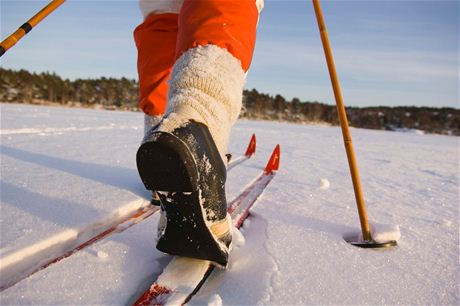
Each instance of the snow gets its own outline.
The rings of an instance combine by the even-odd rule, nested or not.
[[[103,251],[97,251],[97,257],[98,257],[103,260],[107,259],[109,257],[108,253],[107,253]]]
[[[371,235],[374,240],[375,241],[379,243],[384,243],[390,241],[399,241],[399,240],[401,236],[399,225],[380,224],[378,223],[371,223],[370,227],[371,229]]]
[[[189,305],[250,305],[261,304],[284,305],[325,304],[430,304],[456,305],[460,304],[459,223],[459,137],[351,129],[371,226],[375,239],[399,239],[398,247],[384,250],[361,249],[346,243],[342,237],[348,232],[359,233],[360,227],[340,129],[335,127],[267,122],[239,121],[234,128],[230,142],[230,151],[235,158],[243,154],[252,133],[257,133],[258,146],[256,155],[233,169],[228,175],[226,189],[230,201],[259,174],[276,144],[281,144],[281,164],[278,173],[254,207],[248,220],[237,235],[227,271],[216,270]],[[149,192],[144,189],[136,171],[135,154],[143,135],[143,114],[137,113],[6,104],[1,104],[1,153],[0,268],[9,263],[13,255],[28,249],[34,254],[40,244],[70,237],[94,224],[128,212],[127,205],[143,205],[149,198]],[[148,218],[36,273],[0,293],[0,304],[5,305],[123,305],[133,303],[149,286],[171,259],[154,248],[158,213]],[[0,272],[0,282],[6,276]]]
[[[329,189],[330,185],[330,181],[326,178],[322,178],[321,180],[320,178],[320,189],[325,190]]]
[[[243,246],[245,243],[245,239],[243,234],[242,234],[240,230],[235,227],[233,227],[232,232],[232,247],[235,248]]]

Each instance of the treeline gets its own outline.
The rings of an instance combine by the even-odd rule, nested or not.
[[[460,110],[452,108],[411,107],[347,107],[346,110],[350,126],[362,128],[390,130],[420,130],[429,133],[433,133],[460,136]],[[245,91],[242,116],[247,118],[254,119],[274,120],[301,123],[326,123],[334,125],[339,125],[337,110],[335,105],[329,105],[315,101],[307,101],[301,102],[297,97],[287,102],[280,94],[273,97],[266,94],[261,94],[254,89],[250,91]]]
[[[53,103],[84,107],[98,107],[108,109],[138,110],[137,104],[138,96],[138,84],[136,80],[107,78],[93,79],[78,79],[74,81],[63,79],[54,73],[33,73],[23,70],[16,71],[0,68],[0,102],[6,102],[48,104]],[[460,136],[460,110],[452,108],[406,107],[367,107],[363,108],[347,107],[347,115],[351,126],[361,128],[395,130],[414,129],[430,133],[434,133]],[[273,96],[261,93],[254,89],[249,91],[244,91],[242,118],[283,121],[299,123],[323,123],[337,125],[338,121],[337,111],[335,106],[313,101],[301,101],[296,98],[289,101],[280,95]]]
[[[45,72],[43,73],[31,73],[25,70],[16,71],[0,68],[0,102],[29,103],[55,103],[87,107],[93,107],[98,106],[109,109],[137,109],[138,85],[137,81],[124,78],[119,79],[102,77],[98,79],[78,79],[71,81],[67,79],[63,79],[54,73]]]

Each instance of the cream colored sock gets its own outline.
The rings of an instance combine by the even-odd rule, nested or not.
[[[242,96],[245,74],[239,61],[225,49],[212,45],[194,47],[184,53],[175,63],[171,76],[168,94],[167,120],[162,123],[162,130],[176,128],[191,119],[204,124],[208,127],[223,160],[225,162],[231,127],[236,121],[240,113],[242,102]]]

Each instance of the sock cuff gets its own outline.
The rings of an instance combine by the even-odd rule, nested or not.
[[[228,118],[232,125],[237,119],[240,112],[242,101],[242,91],[244,84],[245,75],[239,60],[234,57],[231,53],[224,49],[213,45],[207,45],[205,46],[198,46],[185,52],[176,62],[171,75],[170,88],[168,93],[169,103],[168,107],[170,112],[174,112],[177,104],[174,97],[184,89],[190,90],[194,89],[225,105],[229,112]],[[188,104],[187,101],[180,101],[180,104]],[[211,102],[208,109],[212,110],[213,106]],[[192,100],[188,103],[193,104]]]
[[[176,114],[180,117],[185,117],[207,125],[224,161],[231,128],[238,118],[242,104],[242,94],[245,77],[240,61],[225,49],[212,45],[194,47],[184,53],[175,63],[171,76],[168,94],[168,114]]]

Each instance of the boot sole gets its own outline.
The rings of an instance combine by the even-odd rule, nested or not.
[[[147,189],[156,190],[159,195],[167,217],[166,228],[158,240],[157,249],[169,254],[201,259],[212,261],[222,266],[227,265],[227,255],[211,233],[204,219],[204,213],[200,204],[200,193],[198,183],[198,170],[192,154],[185,143],[171,133],[155,132],[154,141],[143,143],[137,152],[137,165],[142,180]]]

